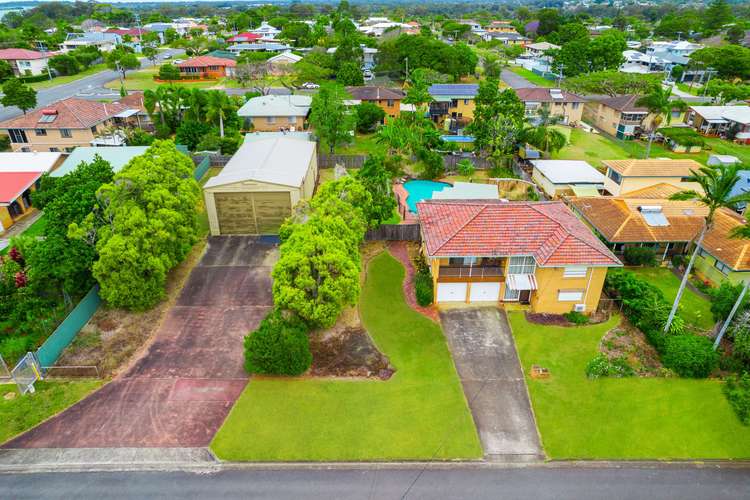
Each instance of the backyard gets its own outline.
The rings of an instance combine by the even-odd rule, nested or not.
[[[655,158],[664,157],[682,159],[693,159],[705,165],[708,159],[711,154],[719,154],[736,156],[745,164],[750,163],[750,146],[737,144],[726,140],[714,137],[704,137],[706,145],[703,150],[697,153],[675,153],[666,148],[661,144],[653,143],[650,157]],[[617,141],[631,158],[644,158],[647,145],[646,141]]]
[[[710,308],[710,301],[699,295],[689,288],[686,288],[680,303],[679,313],[686,323],[695,327],[702,331],[709,331],[714,327],[714,323]],[[637,267],[628,269],[655,286],[661,290],[667,300],[671,303],[674,301],[680,284],[680,279],[672,273],[669,269],[662,267]]]
[[[388,357],[397,372],[387,381],[321,378],[275,378],[253,377],[213,441],[212,449],[220,459],[254,461],[418,460],[477,459],[483,456],[478,436],[441,329],[438,325],[410,308],[405,302],[402,290],[404,267],[388,253],[383,252],[370,261],[359,307],[363,324],[380,350]]]
[[[510,312],[509,317],[545,450],[550,459],[737,459],[750,457],[750,427],[741,424],[723,395],[720,381],[673,378],[607,378],[591,380],[585,376],[585,365],[597,354],[599,342],[606,332],[618,324],[619,317],[615,316],[605,323],[580,327],[556,327],[529,323],[522,312]],[[549,379],[532,379],[528,375],[533,364],[549,369]]]
[[[531,71],[526,69],[521,66],[509,66],[510,71],[526,79],[531,83],[538,86],[551,88],[557,86],[556,82],[543,77]]]
[[[570,129],[569,141],[567,145],[559,151],[552,154],[552,159],[567,160],[584,160],[590,163],[593,167],[602,168],[602,160],[627,158],[630,155],[620,145],[620,141],[616,142],[601,134],[593,134],[580,129]]]

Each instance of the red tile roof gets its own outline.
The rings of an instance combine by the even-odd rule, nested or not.
[[[262,36],[255,33],[246,32],[233,36],[226,40],[229,42],[243,42],[254,41],[261,40]]]
[[[117,103],[104,103],[75,98],[68,98],[48,105],[23,115],[0,123],[0,129],[18,128],[23,129],[59,129],[63,128],[78,129],[90,128],[132,107]],[[51,122],[39,122],[43,114],[55,114],[56,111],[57,117]]]
[[[121,36],[127,35],[139,37],[149,31],[141,28],[129,28],[125,29],[121,28],[110,28],[105,31],[107,33],[112,33],[117,34]]]
[[[0,49],[0,60],[32,60],[43,59],[51,56],[53,54],[49,53],[43,54],[40,52],[32,50],[16,48],[11,48],[7,49]]]
[[[540,267],[551,267],[571,265],[620,266],[620,262],[588,228],[561,202],[505,202],[497,200],[428,200],[417,204],[423,238],[429,255],[438,257],[461,256],[513,256],[532,255]]]
[[[42,172],[0,172],[0,204],[9,204],[17,198],[37,180],[42,174]]]
[[[177,66],[182,68],[187,67],[206,67],[210,66],[231,67],[236,67],[236,61],[229,59],[205,55],[193,58],[178,64]]]

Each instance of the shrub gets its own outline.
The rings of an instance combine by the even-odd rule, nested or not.
[[[735,412],[742,423],[746,425],[750,425],[750,375],[746,371],[741,377],[732,376],[728,377],[724,387],[724,394]]]
[[[669,128],[663,128],[658,130],[663,136],[678,145],[686,147],[698,146],[702,147],[706,144],[704,138],[697,133],[694,129],[687,127],[671,127]]]
[[[154,135],[158,139],[166,139],[170,137],[172,133],[172,131],[168,124],[157,123],[154,125],[155,131]]]
[[[678,335],[666,337],[664,344],[664,352],[662,358],[663,364],[683,377],[700,378],[706,378],[718,366],[719,356],[713,349],[712,343],[708,338],[696,335]]]
[[[656,265],[655,253],[653,249],[644,247],[627,247],[624,251],[624,259],[626,264],[636,266],[652,266]]]
[[[427,306],[432,304],[434,300],[433,289],[433,281],[429,272],[423,271],[416,274],[415,279],[415,292],[417,303],[421,306]]]
[[[571,311],[563,314],[563,315],[567,321],[577,325],[583,325],[589,323],[589,317],[577,311]]]
[[[371,102],[364,102],[354,108],[356,117],[356,128],[359,133],[369,133],[375,131],[378,125],[382,122],[385,117],[385,112],[377,105]]]
[[[711,297],[711,305],[710,309],[715,321],[721,321],[727,318],[742,290],[743,284],[733,284],[729,281],[725,281],[717,288],[711,288],[708,293]],[[741,311],[747,307],[748,299],[746,294],[738,311]]]
[[[159,68],[158,77],[160,80],[167,81],[180,80],[180,72],[178,67],[174,65],[170,64],[164,64]]]
[[[612,377],[619,378],[633,376],[635,372],[624,357],[618,357],[610,360],[608,357],[600,353],[591,360],[587,365],[585,370],[588,378],[593,379],[597,379],[603,377]]]
[[[245,368],[248,373],[276,375],[299,375],[305,372],[311,365],[312,357],[309,347],[308,329],[304,322],[295,316],[285,317],[276,309],[263,319],[257,329],[245,337],[244,345],[245,349]]]
[[[475,169],[474,165],[470,159],[464,158],[457,163],[457,169],[459,174],[466,177],[471,177],[475,174]]]
[[[195,151],[197,146],[212,130],[211,125],[193,120],[183,120],[180,124],[176,131],[175,139],[176,143],[187,146],[190,151]]]
[[[0,151],[8,151],[11,149],[10,142],[10,137],[6,135],[0,135]]]
[[[673,267],[676,268],[680,268],[686,265],[687,264],[687,260],[685,256],[681,254],[676,254],[672,256],[671,261]]]
[[[422,175],[425,179],[436,179],[444,176],[445,170],[443,157],[437,152],[422,148],[417,153],[417,157],[422,163],[423,168]]]

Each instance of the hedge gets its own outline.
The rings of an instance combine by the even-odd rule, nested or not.
[[[297,317],[292,315],[286,317],[276,309],[263,319],[257,329],[245,337],[245,368],[248,373],[255,374],[280,375],[299,375],[305,372],[311,365],[312,357],[309,347],[308,329],[306,324]]]

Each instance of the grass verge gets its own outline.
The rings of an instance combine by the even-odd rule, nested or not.
[[[69,75],[56,77],[51,80],[45,80],[29,84],[30,87],[36,90],[48,88],[73,82],[98,73],[107,70],[106,65],[102,63],[90,67],[74,75]]]
[[[551,459],[737,459],[750,457],[750,427],[741,424],[722,393],[720,381],[671,378],[633,378],[588,380],[584,371],[586,364],[597,354],[599,341],[606,332],[617,324],[618,316],[603,324],[572,328],[545,326],[528,323],[521,312],[510,312],[509,318],[521,360],[545,451]],[[531,379],[528,374],[533,364],[548,368],[552,377],[544,380]]]
[[[104,380],[88,379],[87,380],[63,381],[40,381],[35,384],[36,393],[22,396],[18,395],[12,400],[0,399],[0,444],[28,430],[79,401],[102,384]],[[16,390],[15,385],[0,385],[0,392],[5,393]]]
[[[551,88],[556,87],[556,82],[545,78],[539,75],[520,66],[509,66],[510,71],[524,78],[533,84],[538,86],[543,87]]]
[[[268,461],[438,460],[482,457],[481,446],[444,337],[438,325],[408,307],[404,300],[402,289],[405,269],[385,251],[370,261],[360,303],[360,312],[363,323],[375,343],[398,370],[389,381],[344,379],[288,378],[252,378],[210,446],[219,458],[227,460]]]

